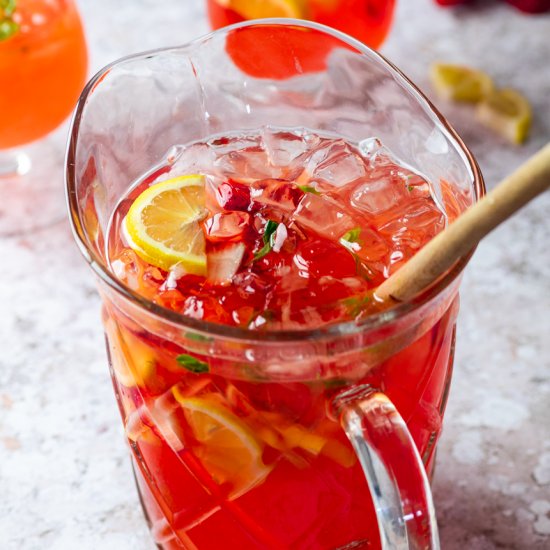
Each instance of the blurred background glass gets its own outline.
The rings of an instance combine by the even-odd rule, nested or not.
[[[63,148],[44,143],[29,144],[47,135],[60,125],[73,109],[87,75],[87,51],[80,17],[73,0],[0,0],[0,101],[2,122],[0,130],[0,234],[19,233],[62,216],[62,202],[51,200],[50,192],[52,185],[61,189],[61,174],[56,173],[57,156],[63,153]]]
[[[390,28],[393,16],[395,0],[206,0],[207,10],[211,26],[215,29],[228,25],[246,20],[269,17],[290,17],[311,20],[334,28],[350,35],[372,48],[378,48],[383,42]]]

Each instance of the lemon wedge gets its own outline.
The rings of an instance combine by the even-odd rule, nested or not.
[[[448,100],[476,103],[480,101],[494,89],[492,79],[484,72],[463,66],[451,64],[436,63],[431,66],[430,76],[432,83],[438,95]]]
[[[142,259],[154,266],[167,270],[177,265],[189,273],[205,276],[206,270],[205,238],[200,222],[207,214],[205,206],[205,181],[202,175],[187,175],[160,182],[148,188],[140,194],[132,204],[123,222],[123,229],[129,245]]]
[[[217,0],[220,5],[235,12],[245,19],[252,19],[276,17],[281,17],[304,18],[304,11],[300,1],[296,0]]]
[[[156,358],[150,347],[143,342],[134,335],[111,318],[107,318],[104,323],[105,331],[107,335],[110,365],[115,373],[115,376],[118,382],[128,388],[137,387],[145,388],[155,372]]]
[[[478,119],[485,125],[492,129],[515,144],[521,144],[527,139],[531,125],[532,119],[532,112],[530,104],[524,96],[515,90],[508,88],[492,91],[477,107],[476,114]]]
[[[199,397],[186,397],[180,393],[178,387],[174,386],[172,391],[175,398],[182,408],[188,425],[197,444],[191,446],[195,455],[212,477],[219,484],[231,484],[231,497],[236,498],[264,480],[271,469],[262,462],[263,443],[257,439],[249,426],[217,400],[206,395]]]

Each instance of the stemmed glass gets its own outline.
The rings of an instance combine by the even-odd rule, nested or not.
[[[87,51],[81,20],[73,0],[0,0],[0,104],[1,108],[0,143],[0,235],[20,234],[63,217],[62,172],[63,142],[54,138],[38,141],[59,126],[72,110],[87,75]]]

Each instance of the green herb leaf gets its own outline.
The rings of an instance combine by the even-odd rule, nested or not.
[[[6,40],[15,34],[19,30],[19,26],[11,17],[15,11],[16,5],[16,0],[0,0],[0,41]]]
[[[414,188],[414,186],[412,185],[408,185],[407,188],[407,189],[410,193]]]
[[[343,235],[340,240],[345,241],[349,243],[359,243],[359,239],[361,231],[361,227],[357,227],[353,229],[352,229]]]
[[[8,19],[0,20],[0,41],[6,40],[15,34],[19,29],[19,25],[11,19],[7,18]]]
[[[279,224],[269,219],[266,224],[264,233],[263,238],[264,245],[259,251],[255,253],[254,257],[254,261],[261,259],[271,251],[273,246],[273,236]]]
[[[272,249],[272,247],[271,243],[266,243],[260,250],[254,254],[254,256],[253,260],[256,261],[262,258],[268,254]]]
[[[15,10],[16,6],[16,0],[0,0],[0,10],[2,10],[4,18],[5,17],[9,17],[12,15]]]
[[[311,193],[316,195],[320,195],[320,192],[315,189],[314,187],[306,185],[299,185],[298,188],[302,190],[305,193]]]
[[[264,233],[263,237],[263,241],[266,245],[270,242],[271,236],[276,230],[279,224],[278,223],[271,220],[268,220],[266,224]]]
[[[176,361],[183,367],[193,373],[198,374],[209,372],[209,368],[208,364],[190,355],[185,354],[181,354],[176,357]]]
[[[204,336],[200,334],[188,332],[184,335],[187,339],[192,340],[199,342],[208,342],[213,341],[211,337]]]
[[[350,317],[355,318],[361,313],[370,301],[370,297],[367,295],[362,295],[364,296],[359,296],[347,298],[341,301],[347,308],[347,313]]]

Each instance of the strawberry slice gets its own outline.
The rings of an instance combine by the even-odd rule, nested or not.
[[[216,199],[221,207],[227,210],[234,210],[245,211],[249,208],[250,202],[250,187],[242,183],[231,180],[221,183],[216,190]]]
[[[250,214],[239,211],[218,213],[205,221],[206,237],[209,241],[214,242],[242,241],[245,233],[250,226]]]
[[[233,277],[237,272],[241,264],[246,248],[245,243],[239,242],[225,245],[221,247],[217,247],[207,251],[207,280],[214,284],[224,285],[230,283]]]

